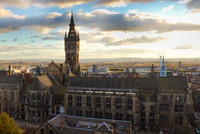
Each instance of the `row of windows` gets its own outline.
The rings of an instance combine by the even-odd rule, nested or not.
[[[8,96],[9,92],[5,91],[4,92],[4,96]],[[11,93],[10,91],[11,98],[13,96],[14,98],[15,95],[13,91]],[[0,98],[1,96],[1,90],[0,92]]]
[[[133,101],[132,98],[131,99],[130,97],[126,99],[126,103],[129,105],[133,105]],[[102,99],[102,98],[98,96],[99,97],[95,97],[95,102],[97,103],[101,103]],[[75,96],[77,97],[75,98],[77,102],[81,102],[82,100],[82,96],[78,95],[79,96]],[[91,103],[92,99],[91,101],[91,96],[86,96],[86,103]],[[105,99],[105,103],[111,103],[111,97],[106,97]],[[122,103],[122,98],[116,98],[115,101],[115,103],[120,104],[118,103]],[[68,95],[68,101],[72,101],[73,100],[73,96],[72,95]]]
[[[167,115],[160,115],[160,122],[163,123],[168,123],[169,121],[169,116]],[[181,124],[179,125],[183,124],[183,116],[176,116],[174,118],[174,122],[177,124]]]
[[[125,118],[127,120],[132,120],[132,122],[134,118],[132,114],[131,114],[115,113],[114,115],[110,112],[108,112],[104,113],[100,112],[86,111],[85,114],[86,117],[90,117],[101,118],[111,119],[113,118],[119,120],[123,120]],[[83,111],[81,110],[77,110],[75,111],[71,109],[68,109],[67,112],[68,115],[72,115],[75,114],[77,116],[83,116]]]
[[[164,101],[169,102],[173,100],[173,95],[168,96],[170,95],[162,95],[161,97],[161,101]],[[174,101],[179,102],[186,101],[183,99],[185,98],[180,95],[176,95],[178,96],[175,96]]]
[[[95,108],[101,108],[103,105],[101,103],[98,103],[94,104]],[[126,104],[126,109],[128,110],[132,110],[133,108],[133,106],[129,104]],[[121,104],[116,104],[115,107],[117,109],[122,109],[122,104],[120,103]],[[81,102],[77,102],[76,105],[76,107],[82,107],[82,103]],[[106,108],[111,108],[111,103],[108,103],[104,105]],[[73,103],[72,102],[68,102],[68,107],[73,107]],[[87,101],[86,106],[87,108],[91,108],[91,103],[88,103]]]

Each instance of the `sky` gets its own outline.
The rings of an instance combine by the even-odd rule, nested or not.
[[[80,59],[111,58],[122,58],[126,57],[139,58],[159,58],[159,55],[165,54],[165,58],[189,58],[200,57],[200,0],[0,0],[0,60],[47,59],[53,60],[58,59],[64,59],[65,55],[64,50],[64,33],[69,30],[70,14],[73,12],[76,29],[80,34]]]

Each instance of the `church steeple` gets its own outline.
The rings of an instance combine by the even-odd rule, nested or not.
[[[74,24],[73,13],[72,11],[71,13],[71,19],[70,24]]]
[[[68,35],[66,32],[65,35],[64,43],[65,45],[65,63],[68,64],[69,64],[69,69],[70,69],[72,73],[76,74],[78,68],[79,62],[79,55],[80,45],[79,34],[80,33],[76,32],[74,20],[73,14],[71,11],[71,19],[70,21]]]
[[[69,23],[70,28],[69,31],[73,31],[71,32],[75,31],[75,25],[73,17],[73,13],[71,11],[71,16],[70,25]]]
[[[160,55],[160,61],[161,59],[160,64],[160,77],[167,77],[167,73],[164,62],[164,52],[163,55],[163,60]]]

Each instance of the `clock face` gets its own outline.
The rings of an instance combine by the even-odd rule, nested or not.
[[[64,113],[64,108],[62,107],[60,107],[59,111],[60,113]]]

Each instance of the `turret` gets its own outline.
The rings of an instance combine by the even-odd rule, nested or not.
[[[64,43],[65,53],[65,63],[70,65],[69,66],[69,67],[72,73],[75,74],[77,73],[79,62],[79,52],[80,48],[79,39],[80,41],[79,36],[79,32],[76,32],[74,20],[73,13],[71,13],[71,19],[70,21],[68,35],[65,31]]]

